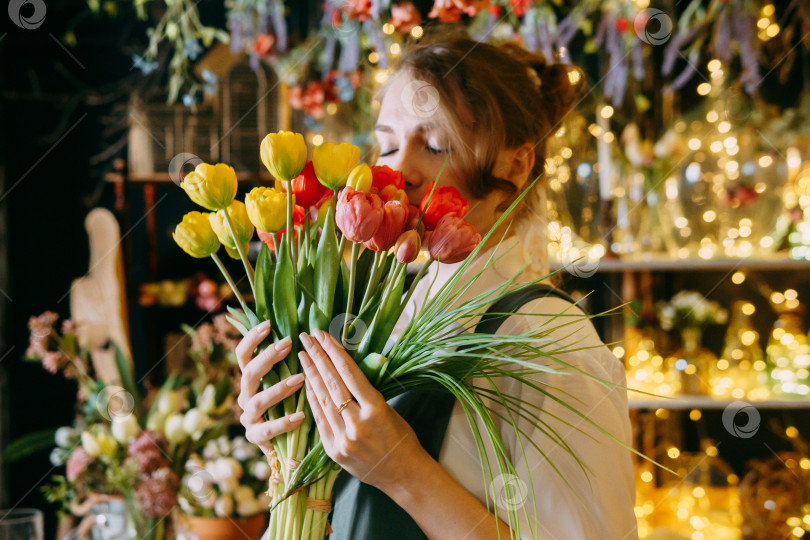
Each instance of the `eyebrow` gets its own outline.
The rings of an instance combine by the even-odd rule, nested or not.
[[[438,126],[434,123],[430,122],[429,123],[419,124],[416,129],[421,132],[426,132],[434,129]],[[381,124],[376,124],[373,131],[378,131],[390,133],[394,132],[393,128],[387,125]]]

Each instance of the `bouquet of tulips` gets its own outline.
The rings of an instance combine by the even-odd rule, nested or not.
[[[471,385],[469,377],[513,377],[558,401],[562,399],[531,377],[540,371],[557,372],[537,360],[552,357],[562,366],[568,365],[553,356],[562,352],[560,345],[543,338],[555,329],[553,323],[521,335],[485,335],[447,330],[456,322],[462,330],[471,330],[473,320],[513,288],[516,277],[459,306],[453,300],[479,277],[459,282],[482,247],[482,238],[464,218],[469,206],[454,187],[430,185],[418,208],[408,203],[401,174],[388,168],[359,163],[360,151],[355,145],[324,143],[312,150],[312,161],[307,161],[307,147],[301,134],[283,132],[268,134],[261,144],[261,159],[276,181],[275,186],[253,187],[243,202],[236,200],[237,178],[231,166],[200,163],[180,184],[192,200],[211,213],[189,212],[175,230],[174,239],[191,257],[213,257],[241,303],[242,311],[230,308],[230,321],[243,333],[267,319],[272,329],[262,348],[288,335],[294,343],[287,359],[277,364],[262,382],[265,388],[299,371],[299,332],[327,331],[341,342],[386,401],[405,391],[418,388],[441,388],[453,393],[465,406],[482,460],[482,474],[492,482],[492,469],[483,450],[485,436],[496,451],[499,474],[515,474],[487,402],[495,402],[513,418],[532,418],[551,433],[555,431],[517,397],[503,395],[495,389]],[[271,537],[279,539],[321,539],[324,535],[332,488],[340,467],[325,454],[310,413],[297,429],[274,438],[276,484],[272,484]],[[394,341],[391,331],[429,265],[434,261],[453,263],[464,261],[450,280],[418,312]],[[251,308],[216,254],[220,246],[243,263],[255,303]],[[269,420],[308,409],[303,388],[268,411]],[[406,266],[415,260],[424,244],[431,255],[405,291]],[[255,227],[263,242],[254,267],[245,255]],[[539,178],[516,199],[483,240],[489,238]],[[518,532],[517,509],[509,509],[509,523]],[[488,427],[483,434],[474,423],[476,416]]]

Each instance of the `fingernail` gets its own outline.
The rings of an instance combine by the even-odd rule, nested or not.
[[[294,423],[303,419],[304,417],[304,412],[300,411],[289,416],[289,422]]]
[[[309,340],[311,339],[309,335],[307,333],[303,332],[299,334],[299,337],[301,341],[304,345],[308,345],[310,342]]]
[[[299,385],[305,379],[304,374],[298,373],[287,378],[285,384],[289,387],[295,387]]]
[[[307,358],[306,353],[302,351],[298,353],[298,356],[302,366],[305,368],[309,368],[309,362]]]
[[[289,336],[285,336],[284,338],[275,343],[274,348],[276,351],[280,351],[285,349],[289,347],[291,344],[291,339]]]
[[[261,335],[267,334],[269,332],[270,326],[270,321],[264,321],[258,325],[258,333]]]

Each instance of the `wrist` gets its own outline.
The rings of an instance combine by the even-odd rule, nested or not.
[[[431,469],[438,464],[418,442],[405,454],[404,459],[397,460],[391,470],[376,487],[382,491],[393,500],[402,506],[402,502],[413,496],[424,483],[423,479],[431,473]]]

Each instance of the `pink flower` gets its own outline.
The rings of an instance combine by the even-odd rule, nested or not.
[[[349,18],[351,18],[363,21],[371,19],[372,15],[372,4],[371,0],[346,0],[343,4],[342,8]]]
[[[414,230],[408,230],[400,235],[396,242],[395,249],[395,254],[398,261],[403,264],[406,264],[414,261],[418,255],[421,245],[421,239],[418,233]]]
[[[69,482],[75,482],[87,469],[89,465],[93,462],[94,458],[89,455],[81,446],[78,446],[71,454],[66,464],[66,476]]]
[[[378,229],[383,219],[384,212],[381,198],[376,194],[367,194],[353,189],[347,186],[341,191],[338,199],[335,219],[338,227],[349,240],[356,243],[363,243],[370,239]]]
[[[391,6],[391,22],[397,30],[404,34],[410,32],[411,29],[421,23],[421,17],[416,7],[410,2],[403,2]]]
[[[176,474],[170,470],[167,465],[143,477],[136,485],[135,497],[139,510],[147,517],[162,517],[169,513],[177,503],[177,494],[179,487],[179,480]]]
[[[363,243],[366,247],[374,251],[386,251],[392,247],[401,233],[405,230],[409,213],[407,208],[402,202],[394,200],[384,203],[382,220],[376,231],[370,239]]]
[[[464,260],[475,248],[481,240],[481,235],[477,233],[472,225],[463,219],[453,215],[446,215],[439,220],[435,228],[427,237],[428,247],[432,259],[445,263],[455,263]]]
[[[166,461],[165,456],[167,448],[167,443],[163,435],[159,433],[150,431],[144,431],[129,445],[128,452],[129,457],[135,460],[141,473],[148,474],[166,465]]]

